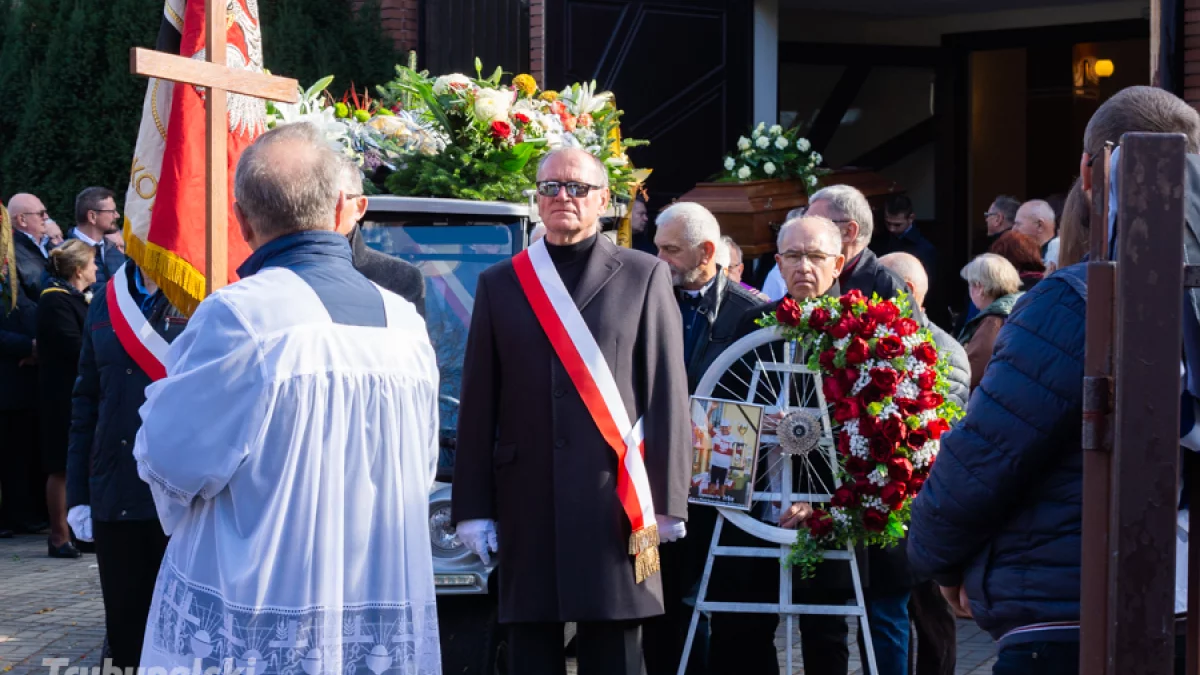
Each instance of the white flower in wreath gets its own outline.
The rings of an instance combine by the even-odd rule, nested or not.
[[[743,151],[749,150],[751,146],[751,140],[743,136],[738,138],[737,145],[738,150]]]
[[[780,136],[776,138],[774,143],[775,147],[780,150],[783,150],[787,148],[789,143],[787,137]]]
[[[725,169],[731,171],[735,168],[736,162],[732,156],[728,156],[725,158],[724,165]]]
[[[481,89],[476,95],[476,100],[474,110],[477,119],[489,123],[496,121],[507,121],[512,99],[512,93],[491,89]]]
[[[781,125],[776,124],[771,126],[768,131],[770,135],[777,136],[781,134],[783,130]]]
[[[770,139],[765,136],[758,136],[756,140],[755,139],[755,144],[758,148],[765,149],[769,147],[771,143]]]
[[[775,165],[771,162],[767,162],[763,167],[764,172],[769,176],[774,174],[777,170]]]
[[[801,152],[808,152],[811,148],[811,144],[807,139],[803,138],[796,139],[796,148]]]
[[[738,169],[737,173],[737,177],[742,180],[744,180],[750,177],[751,171],[748,166],[743,166]]]
[[[813,152],[810,157],[810,164],[815,166],[820,164],[823,160],[821,153]]]
[[[818,181],[817,176],[809,175],[806,179],[809,186],[816,186]]]
[[[761,135],[766,128],[765,122],[760,122],[757,126],[754,131],[754,136],[757,137]]]
[[[464,75],[458,73],[437,77],[433,86],[433,90],[435,94],[441,96],[450,93],[452,89],[459,90],[463,90],[471,87],[471,80]]]

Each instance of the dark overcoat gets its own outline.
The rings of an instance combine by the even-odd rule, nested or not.
[[[464,365],[453,496],[453,520],[493,519],[498,522],[500,577],[500,619],[503,623],[624,620],[650,617],[663,612],[660,574],[635,584],[633,558],[627,553],[631,527],[617,496],[616,452],[606,444],[533,313],[509,260],[497,264],[480,274]],[[691,440],[681,322],[666,264],[644,253],[618,247],[599,236],[572,296],[610,367],[631,420],[644,419],[646,468],[657,514],[686,519],[691,463]]]
[[[88,308],[88,300],[84,294],[57,278],[52,279],[42,293],[37,312],[37,328],[39,389],[41,436],[43,468],[49,474],[65,473],[73,386],[77,377],[84,322]]]

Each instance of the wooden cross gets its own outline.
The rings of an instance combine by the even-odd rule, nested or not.
[[[296,80],[226,67],[227,0],[206,0],[206,61],[140,48],[133,48],[131,52],[131,73],[206,88],[206,175],[207,189],[206,212],[206,293],[210,293],[226,284],[228,277],[227,228],[228,213],[227,140],[228,128],[227,95],[231,92],[280,102],[293,103],[298,102],[298,84]]]

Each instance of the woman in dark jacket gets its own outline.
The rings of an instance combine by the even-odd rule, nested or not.
[[[971,301],[981,311],[967,323],[958,340],[966,349],[971,371],[971,390],[978,386],[990,361],[997,335],[1020,295],[1021,279],[1012,264],[999,255],[988,253],[977,257],[962,269],[962,278],[968,282]]]
[[[67,451],[72,392],[78,369],[83,327],[91,294],[88,290],[96,280],[95,250],[80,240],[72,240],[51,253],[46,265],[49,276],[38,305],[36,338],[38,347],[41,438],[43,466],[47,474],[46,496],[50,527],[48,555],[55,558],[78,558],[81,552],[72,544],[67,521],[66,484]]]
[[[1021,281],[1020,291],[1025,292],[1030,290],[1046,275],[1046,267],[1042,259],[1040,248],[1032,238],[1017,232],[1010,230],[999,237],[989,248],[989,252],[1004,257],[1014,266],[1018,273]]]

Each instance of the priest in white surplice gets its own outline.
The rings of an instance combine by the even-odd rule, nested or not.
[[[236,175],[237,216],[253,254],[238,270],[242,280],[206,298],[166,356],[167,377],[149,386],[134,453],[140,474],[151,486],[162,525],[171,538],[158,578],[140,665],[193,669],[241,667],[257,675],[276,672],[438,675],[440,664],[427,502],[436,464],[438,371],[424,325],[411,303],[372,284],[353,269],[348,240],[334,232],[335,211],[346,207],[346,195],[338,190],[341,159],[309,124],[294,124],[266,133],[241,156]]]

